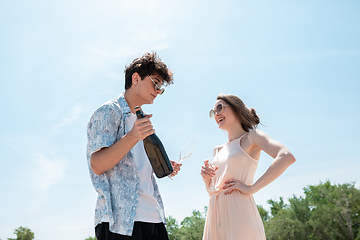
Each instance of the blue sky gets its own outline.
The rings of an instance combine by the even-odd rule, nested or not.
[[[286,145],[298,160],[280,178],[254,195],[256,202],[268,209],[267,200],[302,195],[304,187],[328,180],[334,183],[355,182],[359,189],[360,158],[358,152],[360,140],[359,114],[360,72],[360,4],[356,1],[178,1],[117,1],[71,0],[56,1],[0,0],[0,70],[1,92],[0,97],[2,113],[0,135],[1,164],[0,191],[0,239],[13,238],[13,231],[21,225],[34,230],[36,239],[84,239],[89,236],[94,236],[93,219],[96,196],[90,181],[86,161],[86,125],[94,110],[103,103],[118,96],[124,89],[123,67],[146,52],[156,51],[174,72],[174,83],[152,105],[144,106],[144,110],[153,114],[152,122],[170,157],[176,160],[182,147],[192,138],[199,145],[191,158],[183,162],[182,172],[172,181],[167,178],[158,180],[167,213],[180,221],[195,209],[202,210],[208,203],[208,197],[201,180],[200,169],[204,159],[209,158],[212,147],[227,142],[227,137],[207,115],[219,93],[236,94],[249,106],[256,108],[263,124],[259,129]],[[261,177],[273,160],[262,153],[256,177]]]

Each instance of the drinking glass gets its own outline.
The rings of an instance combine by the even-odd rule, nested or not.
[[[214,148],[212,147],[211,146],[208,150],[209,164],[211,164],[213,162],[214,158]],[[213,192],[214,193],[218,191],[219,189],[212,185],[214,184],[213,182],[211,187],[210,185],[210,192]]]
[[[180,152],[178,163],[179,161],[179,163],[190,157],[192,154],[197,145],[197,144],[194,140],[190,140],[184,147]]]
[[[179,157],[178,163],[179,163],[189,158],[192,154],[197,145],[197,144],[194,140],[190,140],[183,148],[180,152]],[[170,176],[169,174],[168,177],[172,180],[173,180]]]

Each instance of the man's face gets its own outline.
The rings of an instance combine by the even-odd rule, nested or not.
[[[156,97],[163,91],[159,90],[161,89],[155,90],[155,85],[160,83],[161,85],[163,81],[163,80],[157,73],[145,77],[142,81],[139,76],[136,87],[136,92],[138,96],[139,97],[143,100],[144,104],[152,104]]]

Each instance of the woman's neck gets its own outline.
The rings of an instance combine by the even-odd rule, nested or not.
[[[232,128],[227,131],[228,132],[228,136],[229,142],[239,138],[246,133],[247,133],[242,127],[239,123],[239,126],[237,123],[236,125],[234,124]]]

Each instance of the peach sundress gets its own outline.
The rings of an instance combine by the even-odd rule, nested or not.
[[[237,179],[246,184],[253,184],[254,176],[258,165],[258,161],[250,156],[241,148],[240,144],[241,140],[246,134],[239,138],[218,147],[214,148],[214,157],[211,165],[218,166],[218,170],[213,178],[209,188],[207,190],[210,196],[209,204],[203,237],[203,240],[266,240],[263,224],[255,202],[253,196],[244,194],[238,191],[234,191],[230,194],[224,195],[225,190],[221,188],[227,180],[233,179]]]

